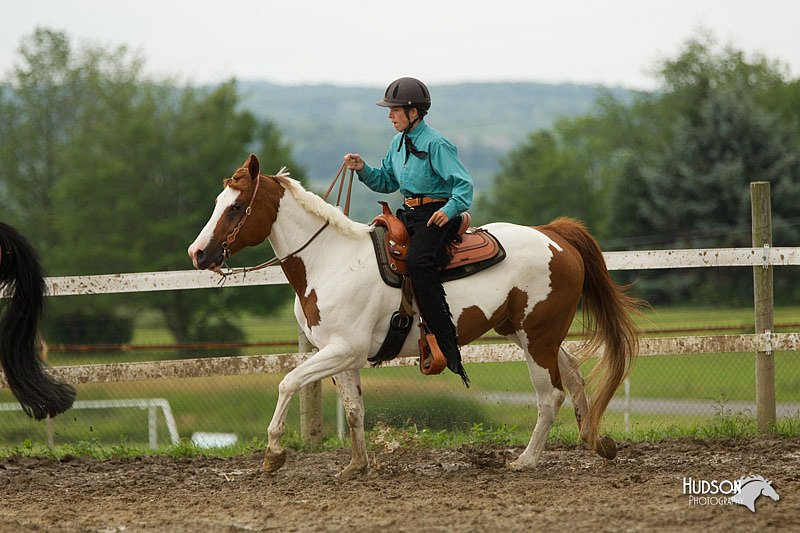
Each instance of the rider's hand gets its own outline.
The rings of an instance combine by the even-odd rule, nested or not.
[[[364,168],[364,161],[360,154],[347,153],[343,158],[347,169],[359,171]]]
[[[449,217],[442,210],[438,210],[431,216],[427,223],[427,226],[435,225],[441,227],[445,225],[449,221]]]

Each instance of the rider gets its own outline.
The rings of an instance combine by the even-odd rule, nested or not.
[[[455,236],[461,221],[461,214],[470,207],[473,195],[473,180],[459,158],[456,147],[439,132],[426,124],[424,118],[431,105],[430,93],[424,83],[414,78],[404,77],[392,82],[385,91],[384,98],[376,102],[378,106],[389,108],[388,118],[397,131],[379,168],[368,165],[359,154],[349,153],[343,156],[348,169],[356,170],[361,181],[376,192],[389,193],[399,190],[405,197],[404,206],[397,212],[408,228],[410,239],[407,256],[407,266],[421,314],[447,360],[448,368],[461,376],[466,385],[469,381],[462,364],[456,333],[438,270],[449,262],[449,244]]]

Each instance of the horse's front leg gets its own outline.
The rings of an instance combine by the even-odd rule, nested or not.
[[[331,343],[321,349],[311,357],[286,375],[279,385],[279,395],[273,417],[268,428],[268,444],[263,465],[264,469],[268,472],[273,472],[282,467],[286,458],[285,451],[279,444],[285,430],[285,419],[291,399],[298,390],[306,385],[340,373],[346,370],[360,367],[362,362],[358,358],[353,356],[354,351],[345,344]]]
[[[359,369],[345,371],[335,376],[335,381],[343,402],[351,435],[352,447],[351,463],[336,476],[342,479],[350,479],[367,472],[368,464],[364,427],[364,408]]]

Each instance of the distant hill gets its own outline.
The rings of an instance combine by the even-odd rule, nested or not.
[[[491,186],[491,178],[499,168],[499,161],[510,149],[523,142],[530,133],[548,127],[559,118],[576,116],[591,111],[601,91],[606,91],[620,98],[628,98],[632,93],[625,89],[566,84],[512,83],[468,83],[464,84],[430,86],[433,102],[427,122],[450,138],[458,147],[462,159],[474,178],[477,192]],[[305,166],[312,185],[319,188],[329,183],[341,162],[342,154],[353,151],[361,153],[371,163],[377,164],[384,155],[394,131],[386,117],[388,111],[373,104],[383,96],[384,87],[343,87],[327,85],[286,86],[257,81],[239,81],[238,85],[242,98],[242,107],[262,118],[268,118],[277,123],[299,162]],[[373,212],[374,203],[370,201],[369,213]]]

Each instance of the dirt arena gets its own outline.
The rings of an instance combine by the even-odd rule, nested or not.
[[[538,530],[603,531],[727,531],[800,530],[800,440],[770,437],[725,441],[704,441],[688,438],[658,443],[621,443],[618,458],[611,463],[575,446],[548,446],[537,471],[513,472],[504,466],[522,450],[497,447],[469,447],[434,452],[413,447],[371,453],[372,470],[359,480],[343,482],[333,477],[349,460],[348,450],[319,453],[290,453],[285,468],[275,475],[263,474],[259,455],[230,459],[197,458],[191,459],[152,458],[98,461],[66,457],[62,460],[11,458],[0,460],[0,530],[5,531],[82,531],[105,532],[165,531],[220,532],[261,531],[526,531]],[[781,499],[776,502],[765,496],[757,498],[755,514],[740,505],[692,505],[682,487],[683,477],[710,480],[736,479],[751,472],[769,478]]]

